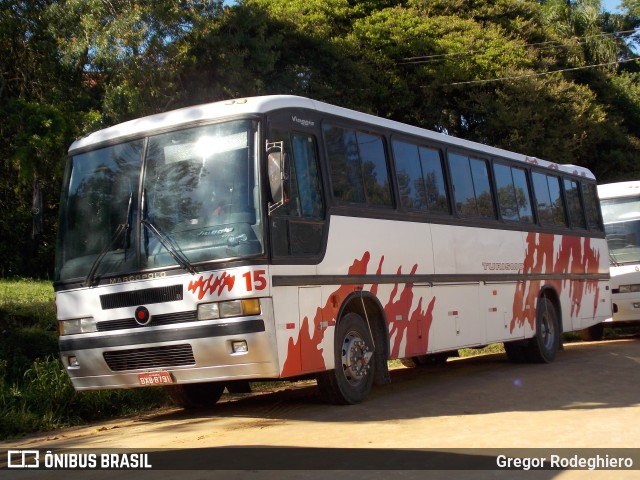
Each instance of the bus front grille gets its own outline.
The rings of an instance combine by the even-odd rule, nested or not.
[[[175,324],[178,323],[197,321],[197,311],[186,311],[188,312],[167,313],[169,314],[152,315],[150,321],[147,325],[141,325],[136,322],[135,318],[129,318],[113,320],[103,321],[97,323],[97,328],[99,332],[146,327],[152,327]]]
[[[151,304],[179,301],[183,300],[183,286],[180,284],[169,286],[144,289],[101,295],[100,300],[102,309],[105,310]]]
[[[195,365],[195,360],[191,346],[187,344],[176,345],[136,349],[104,352],[103,356],[111,371],[121,371],[152,368],[164,368],[182,366]]]

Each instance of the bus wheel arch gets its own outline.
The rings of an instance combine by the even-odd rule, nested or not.
[[[384,309],[376,296],[369,292],[361,291],[352,294],[346,298],[338,316],[339,320],[345,313],[354,312],[358,314],[367,321],[371,328],[375,349],[374,357],[375,365],[374,383],[377,385],[387,384],[391,382],[388,366],[389,353],[389,328]]]
[[[334,353],[335,369],[318,373],[317,380],[322,396],[329,402],[336,404],[356,404],[362,402],[368,395],[374,383],[386,383],[390,381],[387,363],[388,353],[388,331],[382,308],[374,296],[358,292],[345,299],[337,317],[334,336]]]

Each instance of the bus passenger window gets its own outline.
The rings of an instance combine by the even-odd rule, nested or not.
[[[339,201],[359,203],[367,203],[375,205],[392,206],[392,200],[386,156],[382,137],[335,126],[325,125],[323,130],[328,156],[334,196]]]
[[[486,161],[458,154],[449,154],[449,162],[454,192],[455,203],[457,212],[463,216],[471,216],[489,218],[495,218],[495,211],[491,192],[487,165]]]
[[[426,191],[419,154],[418,146],[403,142],[393,141],[392,145],[398,182],[400,199],[402,207],[410,209],[427,209]]]
[[[602,224],[600,210],[597,198],[597,188],[595,184],[587,183],[581,183],[582,187],[583,198],[585,203],[585,210],[588,226],[590,230],[602,232],[604,230]]]
[[[424,147],[420,147],[419,149],[423,175],[426,200],[430,211],[440,213],[448,214],[450,213],[445,184],[441,155],[439,150]]]
[[[569,218],[573,227],[586,229],[586,224],[585,217],[580,199],[578,182],[564,178],[564,183],[565,191],[568,207]]]
[[[498,196],[498,202],[501,215],[504,220],[517,222],[532,223],[533,219],[532,210],[527,182],[526,173],[523,169],[511,167],[496,163],[494,166],[494,171]]]
[[[426,210],[438,213],[449,213],[440,150],[420,146],[400,141],[393,141],[393,149],[400,196],[403,208]]]
[[[537,204],[538,214],[543,225],[566,225],[566,221],[564,211],[560,189],[560,178],[535,172],[532,175],[535,195]]]

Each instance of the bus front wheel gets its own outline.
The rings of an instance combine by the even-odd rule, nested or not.
[[[369,327],[359,314],[353,313],[348,313],[340,319],[336,327],[334,351],[335,369],[318,374],[317,379],[321,393],[325,399],[331,403],[347,405],[360,403],[367,397],[373,385],[375,364],[373,360],[374,346]]]

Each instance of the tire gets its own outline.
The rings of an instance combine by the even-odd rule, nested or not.
[[[317,381],[322,395],[326,401],[333,404],[350,405],[360,403],[367,397],[373,385],[375,370],[375,364],[373,360],[374,346],[369,328],[366,322],[357,313],[348,313],[340,319],[336,327],[334,342],[334,351],[335,369],[317,374]]]
[[[582,330],[579,332],[580,338],[584,341],[598,341],[602,340],[604,331],[604,325],[601,323],[597,324]]]
[[[215,404],[221,396],[225,388],[225,384],[221,382],[209,382],[205,383],[198,383],[173,385],[165,387],[169,396],[175,405],[186,410],[191,410],[209,407]]]
[[[551,363],[555,358],[557,352],[560,346],[560,341],[561,333],[556,309],[551,301],[545,297],[541,297],[538,301],[536,316],[536,331],[534,337],[530,339],[525,351],[527,360],[533,363]]]

